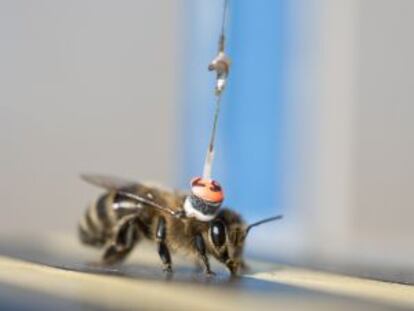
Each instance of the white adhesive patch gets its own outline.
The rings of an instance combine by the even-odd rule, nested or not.
[[[187,217],[193,217],[201,221],[206,222],[211,221],[215,216],[215,214],[211,215],[206,215],[202,213],[195,209],[191,203],[191,202],[188,196],[184,203],[184,210],[186,214]]]

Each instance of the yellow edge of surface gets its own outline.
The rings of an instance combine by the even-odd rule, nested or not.
[[[99,275],[60,269],[6,257],[0,255],[0,283],[7,284],[26,289],[34,290],[38,292],[78,301],[117,310],[124,309],[167,310],[188,310],[230,310],[251,309],[258,305],[265,309],[270,309],[270,300],[265,299],[258,301],[250,295],[236,295],[230,291],[225,291],[215,288],[209,288],[203,287],[202,290],[193,285],[123,278],[115,276]],[[287,299],[281,299],[278,305],[285,303]]]
[[[313,309],[318,310],[330,310],[334,307],[340,310],[349,310],[349,304],[336,304],[335,300],[326,301],[315,299],[300,299],[296,296],[277,295],[270,298],[262,295],[252,295],[245,292],[239,293],[214,286],[210,287],[172,282],[164,282],[134,279],[65,270],[6,257],[0,255],[0,282],[22,288],[29,289],[44,293],[117,310],[124,309],[168,310],[176,309],[185,310],[235,310],[270,309],[287,307],[291,310]],[[319,291],[360,298],[369,298],[377,302],[385,302],[401,306],[414,306],[414,287],[410,286],[361,279],[295,268],[286,267],[282,270],[245,276],[262,280],[276,282]]]
[[[328,293],[346,296],[356,298],[362,298],[385,303],[402,306],[414,307],[414,286],[379,281],[359,278],[341,275],[304,269],[288,267],[284,267],[277,271],[258,273],[251,275],[245,275],[248,277],[267,281],[271,281],[290,285],[308,289],[316,290]]]

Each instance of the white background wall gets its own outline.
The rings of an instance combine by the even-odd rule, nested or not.
[[[359,52],[358,66],[356,67],[357,103],[355,110],[355,161],[354,165],[355,201],[352,217],[350,221],[353,247],[365,250],[372,256],[380,257],[383,261],[399,263],[403,261],[414,267],[414,228],[413,224],[414,214],[414,58],[414,2],[409,0],[389,1],[364,0],[359,4],[360,26],[356,39]]]
[[[291,258],[309,258],[334,262],[361,264],[369,266],[413,267],[414,205],[413,189],[414,171],[413,157],[414,147],[414,78],[413,40],[414,1],[366,0],[361,1],[325,0],[306,1],[298,0],[290,3],[291,14],[301,13],[291,26],[296,31],[290,39],[289,63],[291,68],[287,78],[288,107],[291,117],[287,131],[291,138],[286,153],[293,166],[286,176],[287,211],[291,211],[292,223],[287,223],[283,232],[278,232],[279,248],[291,250]]]
[[[29,1],[16,1],[0,0],[0,232],[13,232],[66,231],[73,230],[87,202],[97,194],[96,190],[79,180],[78,174],[85,171],[113,174],[139,179],[152,179],[167,183],[173,183],[176,136],[176,93],[179,68],[177,61],[179,54],[179,15],[181,2],[168,0],[112,1],[93,0],[57,1],[51,0]]]

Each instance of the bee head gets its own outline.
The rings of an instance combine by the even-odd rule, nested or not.
[[[246,234],[246,226],[240,215],[228,209],[222,209],[210,223],[209,234],[209,239],[212,244],[213,250],[213,254],[217,260],[225,264],[231,273],[235,274],[244,266],[243,257],[243,251]]]
[[[249,225],[246,225],[240,216],[236,213],[228,209],[222,209],[210,223],[209,233],[209,237],[214,249],[213,254],[219,261],[226,265],[229,270],[232,274],[237,274],[240,269],[246,268],[243,258],[243,251],[246,238],[252,228],[265,223],[280,219],[284,216],[281,215],[265,219]]]

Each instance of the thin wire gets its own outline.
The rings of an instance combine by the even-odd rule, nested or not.
[[[214,147],[217,128],[218,118],[219,115],[222,96],[222,92],[216,95],[216,106],[211,134],[210,141],[207,152],[204,165],[203,172],[203,177],[210,179],[211,177],[212,166],[214,158]],[[228,7],[228,0],[224,0],[223,5],[222,21],[221,26],[221,31],[219,39],[219,52],[224,52],[225,46],[225,37],[226,23]]]
[[[217,95],[219,96],[216,96],[216,107],[214,117],[213,125],[209,144],[205,160],[203,172],[203,177],[209,179],[211,178],[212,164],[213,164],[214,156],[214,147],[215,139],[217,128],[219,112],[220,112],[221,95]]]
[[[221,28],[221,33],[219,39],[219,51],[223,52],[224,51],[225,39],[225,32],[227,16],[228,8],[228,0],[224,0],[223,5],[222,21]]]
[[[221,100],[222,96],[220,95],[216,97],[216,107],[215,112],[213,125],[211,137],[209,146],[209,150],[212,151],[214,148],[214,143],[216,134],[218,117],[219,116]]]

